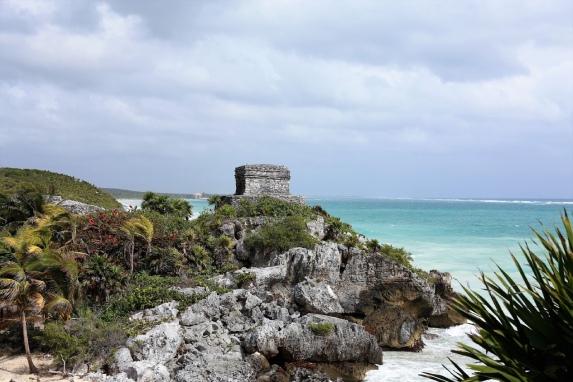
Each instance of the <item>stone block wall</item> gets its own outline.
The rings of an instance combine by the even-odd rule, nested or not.
[[[290,172],[287,167],[283,166],[264,164],[259,164],[255,165],[246,165],[235,168],[236,191],[234,195],[289,195]]]

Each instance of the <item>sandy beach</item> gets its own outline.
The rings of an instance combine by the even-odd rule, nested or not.
[[[32,357],[34,363],[39,370],[39,375],[30,374],[26,357],[23,353],[22,355],[4,355],[0,357],[0,382],[8,382],[12,381],[21,382],[40,382],[63,381],[71,381],[70,377],[65,376],[61,373],[50,373],[50,370],[55,370],[55,368],[52,364],[52,356],[45,354],[34,354]],[[73,379],[74,382],[87,382],[87,380],[74,376]]]

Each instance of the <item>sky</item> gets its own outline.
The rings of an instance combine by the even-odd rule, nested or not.
[[[254,1],[161,1],[127,0],[101,1],[0,0],[0,167],[35,168],[76,176],[97,186],[159,192],[232,194],[235,190],[234,168],[246,164],[266,163],[289,166],[291,173],[290,193],[311,196],[353,196],[401,198],[573,198],[573,1],[364,1]]]

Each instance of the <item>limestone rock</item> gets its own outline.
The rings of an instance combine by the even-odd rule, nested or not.
[[[276,356],[279,352],[279,347],[282,343],[284,338],[283,334],[277,328],[267,324],[258,327],[253,331],[247,335],[243,343],[243,347],[250,353],[254,353],[257,352],[263,355],[264,357],[269,358]]]
[[[129,366],[133,361],[130,350],[126,347],[122,347],[115,352],[115,356],[116,364],[117,367],[120,372],[126,372]]]
[[[129,339],[126,344],[131,350],[133,358],[138,361],[149,361],[153,363],[162,364],[170,360],[176,356],[179,346],[183,343],[183,339],[179,331],[180,327],[178,321],[175,321],[167,323],[163,323],[153,328],[145,334]]]
[[[306,361],[311,362],[366,362],[373,365],[382,363],[382,351],[374,337],[365,331],[363,327],[345,320],[322,315],[308,314],[287,325],[281,331],[269,325],[259,326],[245,338],[244,346],[248,353],[259,352],[268,358],[278,354],[287,361],[292,362]],[[312,325],[323,324],[331,325],[333,332],[322,334],[313,331]]]
[[[324,239],[326,235],[325,222],[323,217],[322,216],[318,216],[317,218],[307,223],[307,229],[310,235],[314,236],[315,237],[319,240],[320,240]]]
[[[423,325],[404,309],[387,304],[372,312],[364,318],[363,324],[366,330],[375,336],[379,344],[394,348],[408,348],[414,350],[419,350],[422,345],[421,335],[424,331]]]
[[[167,382],[172,381],[168,369],[163,365],[154,363],[147,361],[138,361],[131,363],[126,371],[126,375],[131,379],[138,382]]]
[[[382,351],[374,337],[361,326],[342,319],[316,314],[307,314],[284,328],[284,342],[280,351],[285,360],[290,361],[330,362],[363,361],[373,364],[382,364]],[[334,327],[332,333],[325,335],[317,333],[311,329],[311,324],[330,324]]]
[[[61,196],[53,196],[48,199],[48,203],[57,205],[74,214],[87,214],[95,212],[104,211],[105,209],[101,207],[87,204],[72,200],[62,200]]]
[[[151,322],[166,321],[171,321],[177,318],[178,311],[176,307],[178,302],[172,301],[160,305],[156,307],[139,312],[131,316],[130,319],[135,320],[139,320]]]
[[[435,295],[433,309],[432,313],[428,319],[428,324],[433,327],[437,327],[446,328],[455,325],[459,325],[467,322],[467,320],[458,313],[451,309],[451,305],[454,300],[460,296],[453,290],[451,285],[452,277],[450,273],[446,272],[442,272],[435,270],[431,270],[428,277],[432,280],[435,287]]]
[[[293,296],[296,302],[307,312],[323,314],[342,313],[344,312],[343,308],[341,307],[337,296],[328,284],[316,281],[311,279],[307,281],[296,284],[293,290]]]

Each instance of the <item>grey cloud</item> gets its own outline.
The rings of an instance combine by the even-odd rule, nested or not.
[[[380,196],[511,196],[524,190],[532,195],[568,196],[573,188],[573,167],[573,105],[573,51],[572,22],[563,16],[562,2],[514,8],[517,3],[481,2],[383,2],[336,2],[337,7],[318,2],[145,2],[123,1],[106,3],[74,2],[70,8],[55,0],[52,8],[33,12],[0,12],[0,166],[45,168],[78,176],[98,185],[162,191],[232,192],[232,169],[240,164],[266,162],[290,165],[293,175],[293,191],[308,194],[356,194]],[[558,186],[548,190],[527,184],[549,181]],[[560,162],[559,172],[550,166]]]

